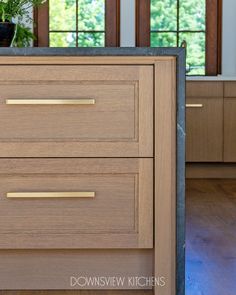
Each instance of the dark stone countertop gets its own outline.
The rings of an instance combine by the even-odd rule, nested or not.
[[[94,48],[70,48],[36,47],[20,48],[8,47],[10,48],[4,47],[0,47],[0,56],[92,56],[107,56],[105,55],[114,56],[176,56],[180,57],[185,54],[185,50],[182,48],[161,48],[139,47],[116,47]]]

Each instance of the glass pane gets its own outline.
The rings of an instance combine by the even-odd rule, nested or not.
[[[50,30],[65,31],[71,31],[76,30],[76,0],[50,0],[49,3],[49,26]]]
[[[78,0],[78,30],[81,31],[104,31],[105,29],[105,0]]]
[[[205,33],[180,33],[179,36],[179,46],[184,39],[187,43],[187,74],[190,75],[205,75],[205,44],[206,46],[205,37]]]
[[[205,30],[206,14],[206,0],[180,0],[179,4],[180,22],[180,30]]]
[[[177,30],[177,0],[151,0],[151,30]]]
[[[79,33],[78,40],[78,46],[81,47],[104,47],[105,45],[105,34],[103,33]]]
[[[76,34],[74,33],[50,33],[49,37],[49,41],[50,47],[76,47]]]
[[[175,33],[151,33],[151,47],[176,47],[177,45],[177,34]]]

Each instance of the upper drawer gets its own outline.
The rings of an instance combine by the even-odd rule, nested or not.
[[[208,82],[204,81],[187,81],[186,86],[186,96],[189,97],[196,97],[194,98],[201,97],[223,97],[223,82],[217,82],[213,81]]]
[[[151,157],[153,153],[153,70],[152,66],[15,66],[4,66],[0,68],[5,75],[0,80],[0,157],[84,157]]]
[[[236,97],[236,83],[235,81],[232,81],[228,82],[224,82],[224,97]]]

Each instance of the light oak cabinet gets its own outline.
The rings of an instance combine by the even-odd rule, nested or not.
[[[111,289],[110,285],[101,287],[70,285],[70,277],[80,274],[86,277],[113,276],[126,278],[124,284],[113,286],[114,289],[126,289],[141,290],[145,289],[156,295],[184,295],[184,281],[184,83],[184,60],[183,49],[171,49],[163,56],[149,55],[159,49],[145,49],[148,56],[44,56],[38,57],[16,56],[0,57],[0,69],[3,74],[0,78],[0,290],[42,290],[42,294],[51,294],[50,290],[66,290],[77,289],[80,295],[80,289]],[[165,286],[128,285],[128,277],[164,277]],[[207,105],[207,113],[218,116],[218,108],[211,110]],[[220,99],[213,97],[220,107]],[[176,133],[177,122],[180,128]],[[203,113],[202,120],[208,116]],[[90,295],[99,293],[91,291]]]
[[[224,115],[223,106],[224,102],[223,97],[223,82],[187,82],[186,117],[186,162],[223,162],[223,119]]]

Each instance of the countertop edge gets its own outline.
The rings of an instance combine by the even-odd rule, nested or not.
[[[178,56],[182,55],[185,50],[184,48],[173,48],[165,47],[167,48],[133,47],[107,47],[93,48],[89,47],[79,48],[59,48],[47,47],[17,48],[9,47],[11,48],[3,47],[0,50],[0,56]]]
[[[236,76],[227,76],[220,75],[216,76],[186,76],[186,81],[190,81],[192,82],[196,81],[200,82],[209,81],[214,81],[218,82],[217,81],[221,82],[222,80],[222,82],[227,81],[236,81]]]

